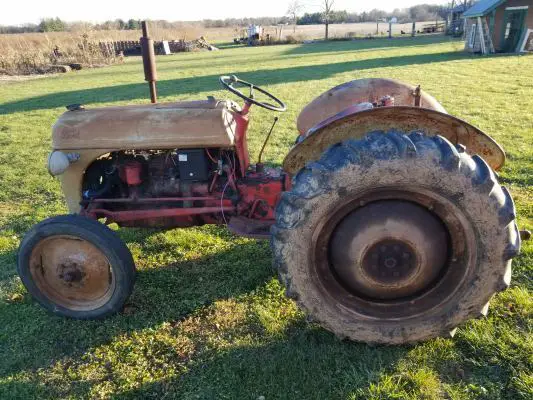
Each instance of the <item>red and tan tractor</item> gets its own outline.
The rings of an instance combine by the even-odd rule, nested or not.
[[[24,238],[19,249],[18,272],[29,293],[48,310],[62,316],[83,319],[103,318],[121,310],[133,288],[136,270],[129,249],[106,224],[116,223],[119,227],[179,228],[209,224],[224,224],[237,235],[271,240],[273,263],[288,294],[314,320],[340,337],[372,343],[400,344],[453,334],[455,328],[466,320],[486,314],[491,296],[509,286],[512,260],[519,252],[521,238],[515,222],[515,208],[509,192],[498,183],[496,172],[504,163],[505,154],[495,141],[475,127],[448,114],[434,98],[415,87],[387,79],[363,79],[345,83],[322,94],[305,107],[297,119],[298,139],[279,167],[266,166],[260,161],[250,164],[246,137],[252,105],[274,112],[284,112],[286,105],[266,90],[231,75],[219,78],[224,87],[245,101],[243,105],[210,97],[206,100],[100,108],[74,105],[58,119],[53,129],[53,148],[48,161],[49,172],[60,179],[70,214],[51,218],[36,225]],[[266,136],[262,152],[272,130]]]

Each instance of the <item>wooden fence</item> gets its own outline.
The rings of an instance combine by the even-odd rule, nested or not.
[[[108,57],[114,55],[118,55],[121,53],[127,56],[132,55],[141,55],[141,46],[140,41],[106,41],[104,42],[99,42],[98,45],[102,54]],[[170,41],[168,42],[171,53],[193,51],[198,47],[195,41],[189,42],[182,40]],[[163,42],[154,42],[154,47],[156,54],[163,54]]]

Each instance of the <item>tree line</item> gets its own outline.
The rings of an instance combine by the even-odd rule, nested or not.
[[[376,9],[366,12],[361,13],[342,11],[331,11],[329,15],[329,23],[352,23],[373,22],[387,20],[392,18],[396,18],[398,23],[404,23],[412,21],[429,21],[437,18],[441,19],[446,18],[448,12],[448,8],[444,6],[429,5],[413,6],[407,9],[396,9],[390,13],[382,10]],[[297,25],[301,25],[320,24],[324,23],[324,12],[316,12],[314,13],[305,13],[296,20]]]
[[[455,4],[471,4],[472,0],[465,0],[453,1],[444,5],[438,5],[422,4],[403,9],[396,9],[391,12],[376,9],[359,13],[333,9],[334,0],[322,0],[324,6],[321,11],[310,13],[306,12],[302,14],[304,7],[298,0],[293,1],[289,5],[286,16],[278,17],[208,19],[194,23],[210,28],[215,27],[232,27],[239,26],[244,27],[252,24],[261,25],[294,24],[300,25],[319,24],[373,22],[387,20],[395,16],[398,22],[423,21],[446,18],[450,8]],[[48,32],[86,30],[140,30],[140,20],[131,19],[127,20],[119,19],[111,20],[96,24],[84,22],[75,22],[69,23],[58,18],[45,18],[38,24],[27,24],[19,26],[0,26],[0,33]],[[164,20],[154,21],[159,28],[183,28],[184,22],[171,22]]]
[[[332,24],[337,23],[348,23],[375,22],[378,20],[386,20],[395,17],[399,23],[414,21],[428,21],[437,18],[441,19],[446,18],[449,10],[449,5],[440,5],[422,4],[403,9],[394,9],[392,12],[376,9],[369,11],[364,11],[360,13],[343,10],[328,10],[328,23]],[[291,2],[286,16],[280,17],[244,18],[232,18],[213,20],[204,20],[203,22],[205,27],[218,27],[247,26],[251,24],[264,25],[292,24],[296,21],[296,25],[325,24],[326,14],[325,10],[311,13],[305,12],[300,17],[299,12],[304,8],[296,2]]]
[[[102,23],[96,24],[85,22],[73,22],[69,23],[58,18],[43,18],[39,24],[26,24],[19,26],[0,26],[0,33],[15,33],[38,32],[57,32],[78,30],[81,28],[99,30],[139,30],[141,26],[141,21],[133,19],[125,20],[119,19],[106,21]]]

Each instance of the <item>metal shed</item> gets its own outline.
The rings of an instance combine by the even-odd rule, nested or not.
[[[533,8],[533,0],[481,0],[468,9],[463,15],[465,19],[465,51],[486,54],[498,52],[508,52],[533,51]]]

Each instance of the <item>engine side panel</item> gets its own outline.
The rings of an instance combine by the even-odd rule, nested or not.
[[[82,185],[84,174],[89,165],[95,161],[99,157],[117,150],[118,149],[101,149],[99,150],[82,150],[77,152],[79,155],[79,159],[75,162],[71,164],[63,174],[59,175],[62,189],[69,212],[76,214],[80,212],[81,208],[80,204],[82,192]]]
[[[304,167],[307,162],[316,161],[327,148],[334,144],[349,139],[358,139],[373,131],[387,131],[396,129],[408,132],[420,132],[430,136],[441,135],[455,144],[463,144],[466,148],[466,152],[472,155],[477,154],[483,158],[495,171],[501,168],[505,161],[505,154],[502,148],[489,136],[477,128],[453,116],[433,110],[416,107],[395,106],[391,107],[376,108],[345,115],[341,113],[338,118],[332,118],[327,125],[318,125],[316,129],[310,129],[303,140],[293,147],[284,160],[283,167],[286,172],[292,175]]]

